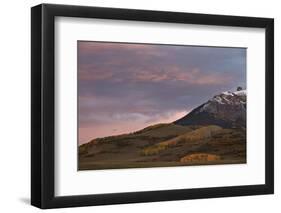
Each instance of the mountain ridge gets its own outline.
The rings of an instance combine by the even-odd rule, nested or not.
[[[186,126],[191,125],[216,125],[227,128],[240,127],[246,127],[246,98],[247,94],[246,90],[241,90],[233,92],[227,91],[214,96],[206,102],[195,108],[189,113],[183,117],[173,122],[174,124]]]

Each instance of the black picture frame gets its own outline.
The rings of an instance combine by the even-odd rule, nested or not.
[[[31,204],[42,209],[52,208],[84,206],[114,204],[148,202],[176,200],[206,198],[268,194],[274,193],[274,20],[270,18],[264,18],[233,16],[201,14],[157,11],[105,8],[99,7],[75,6],[46,4],[42,4],[31,8],[31,115]],[[266,103],[265,170],[265,184],[257,185],[231,186],[207,188],[153,191],[121,193],[101,194],[84,195],[62,196],[56,197],[54,193],[55,185],[54,154],[55,148],[54,144],[55,122],[55,83],[54,52],[55,48],[54,39],[54,21],[57,16],[69,17],[94,18],[154,22],[228,26],[259,28],[264,28],[266,33],[265,64]]]

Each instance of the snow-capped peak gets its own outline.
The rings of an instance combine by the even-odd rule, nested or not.
[[[246,96],[247,95],[246,90],[241,90],[239,91],[232,92],[236,95],[243,96]]]
[[[211,107],[216,106],[213,104],[226,105],[224,104],[231,105],[235,105],[246,104],[246,90],[239,90],[232,92],[230,91],[226,91],[216,95],[204,104],[200,111],[204,111],[210,108]]]
[[[233,95],[245,96],[246,94],[246,90],[240,90],[232,92],[230,91],[226,91],[221,93],[221,94],[226,95],[235,96]]]
[[[176,124],[185,125],[200,125],[213,124],[230,128],[239,126],[246,127],[246,109],[247,105],[246,101],[247,97],[246,90],[242,90],[242,88],[238,86],[237,91],[226,91],[214,96],[206,102],[198,107],[194,109],[188,114],[184,117],[180,119],[175,122]]]
[[[222,92],[223,95],[229,95],[233,96],[233,93],[229,91]]]

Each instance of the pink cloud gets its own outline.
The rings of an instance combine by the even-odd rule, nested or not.
[[[172,81],[181,81],[194,85],[222,85],[231,81],[232,77],[228,75],[218,74],[211,72],[208,74],[202,72],[198,69],[193,69],[189,71],[183,69],[176,66],[170,66],[172,67],[167,67],[163,70],[152,68],[149,70],[143,70],[138,72],[134,74],[133,80],[139,82],[151,82]]]
[[[89,68],[83,66],[79,71],[79,80],[94,80],[92,81],[100,80],[104,80],[109,79],[109,80],[113,78],[113,72],[109,70],[99,69],[101,68],[96,69],[95,71],[96,72],[91,72],[93,71],[91,70],[96,68],[91,67],[93,66],[87,67]]]
[[[132,67],[127,70],[122,71],[114,72],[114,62],[109,62],[108,66],[102,68],[94,65],[81,65],[79,72],[79,80],[94,80],[92,81],[100,80],[108,80],[114,82],[155,82],[174,81],[185,82],[192,85],[223,85],[232,81],[232,77],[228,75],[224,74],[219,74],[215,72],[211,72],[207,73],[197,69],[186,70],[182,68],[175,66],[166,66],[164,69],[153,66],[149,68],[142,68]],[[126,74],[120,78],[117,73],[123,72]],[[109,67],[112,65],[112,68]]]
[[[124,51],[132,52],[135,54],[145,56],[162,56],[167,54],[163,52],[158,50],[156,45],[139,44],[135,43],[136,44],[128,43],[111,43],[101,42],[97,43],[95,42],[79,41],[78,44],[78,48],[80,53],[85,54],[99,53],[103,52]]]

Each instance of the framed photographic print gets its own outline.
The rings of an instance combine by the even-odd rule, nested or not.
[[[32,93],[31,188],[31,204],[40,208],[52,208],[175,200],[268,194],[273,194],[274,187],[274,20],[269,18],[246,17],[109,8],[44,4],[31,8]]]

